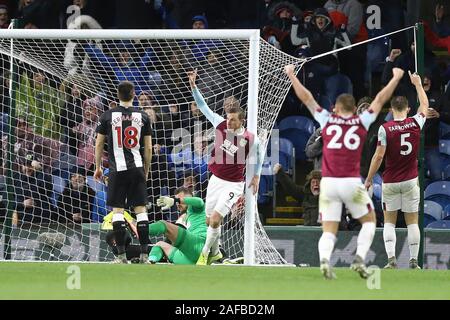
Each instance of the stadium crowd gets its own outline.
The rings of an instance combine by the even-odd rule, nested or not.
[[[133,50],[141,44],[130,41],[100,45],[84,42],[73,42],[61,57],[68,74],[67,79],[58,79],[36,68],[19,64],[15,103],[17,124],[15,128],[13,164],[16,201],[15,223],[55,221],[63,223],[100,222],[109,210],[104,206],[106,186],[92,180],[94,159],[95,131],[99,115],[104,111],[115,106],[113,89],[122,80],[132,80],[136,87],[136,106],[148,114],[153,126],[153,157],[150,177],[148,181],[149,204],[154,204],[160,195],[172,194],[178,186],[188,187],[194,195],[204,198],[208,176],[208,147],[213,129],[194,103],[180,104],[191,101],[183,54],[179,49],[172,49],[167,67],[157,71],[152,66],[155,52],[150,49]],[[0,28],[7,28],[11,19],[19,18],[21,28],[78,28],[126,28],[194,28],[260,28],[262,37],[272,45],[290,55],[306,58],[353,44],[408,26],[405,1],[358,0],[339,0],[317,1],[307,0],[285,1],[266,0],[250,1],[199,1],[155,0],[110,1],[106,7],[102,1],[90,0],[59,1],[55,0],[0,0]],[[414,41],[395,34],[389,41],[385,39],[326,56],[305,64],[298,75],[324,109],[331,110],[338,95],[342,93],[352,93],[358,102],[358,113],[367,108],[377,88],[372,87],[377,76],[383,86],[391,79],[393,66],[415,71]],[[443,179],[446,165],[450,165],[449,157],[440,152],[439,145],[443,128],[450,127],[450,72],[448,40],[450,35],[449,6],[436,1],[434,13],[425,23],[426,38],[424,87],[430,102],[425,129],[426,184]],[[320,179],[320,171],[312,171],[308,176],[305,187],[294,187],[287,169],[273,164],[281,185],[286,185],[303,204],[305,225],[318,225],[318,194],[317,183]],[[206,41],[187,44],[212,81],[203,83],[203,94],[227,89],[232,85],[217,68],[218,60],[214,44]],[[0,101],[2,143],[1,190],[4,200],[6,196],[4,182],[8,126],[10,111],[9,81],[11,77],[7,58],[2,56],[2,65]],[[369,131],[361,162],[361,177],[367,177],[370,161],[375,151],[379,126],[392,117],[390,113],[381,113]],[[320,130],[318,128],[303,147],[308,166],[320,170]],[[278,123],[289,116],[302,116],[314,123],[306,108],[299,105],[293,94],[289,94],[277,119]],[[407,96],[412,114],[418,109],[415,90],[405,77],[395,94]],[[381,9],[382,27],[373,29],[367,28],[367,8],[375,4]],[[187,127],[193,137],[187,147],[174,154],[173,149],[181,140],[172,139],[173,133]],[[168,83],[177,85],[179,94],[169,99],[171,104],[162,106],[157,88],[163,92]],[[99,93],[95,95],[72,83],[71,78],[74,74],[94,82]],[[210,106],[217,110],[238,103],[240,98],[232,95],[224,97],[223,106]],[[148,205],[152,220],[170,219],[170,213],[164,218],[154,206]],[[83,59],[107,73],[95,76]],[[448,53],[438,57],[434,52],[437,47],[447,49]],[[379,197],[377,211],[382,225],[382,212]],[[82,15],[73,20],[72,14],[78,9]],[[350,222],[341,229],[352,228]],[[138,57],[132,50],[140,52]],[[105,155],[104,166],[108,166]]]

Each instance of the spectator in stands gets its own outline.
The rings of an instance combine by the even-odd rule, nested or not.
[[[339,30],[335,29],[328,12],[325,8],[319,8],[315,10],[310,22],[304,30],[298,31],[298,22],[293,23],[290,34],[292,44],[298,48],[298,53],[301,57],[314,56],[331,51],[340,47],[344,47],[351,44],[348,36],[344,30]],[[302,71],[306,76],[306,86],[317,98],[317,94],[327,94],[324,90],[324,83],[327,78],[338,73],[339,65],[337,55],[329,55],[322,58],[312,61],[304,66]]]
[[[0,28],[5,29],[9,27],[10,22],[8,8],[6,5],[0,5]]]
[[[448,1],[447,3],[443,1],[438,1],[436,4],[433,19],[431,25],[432,30],[440,37],[444,38],[450,36],[450,23],[448,15],[446,15],[446,9],[449,10]]]
[[[424,126],[425,142],[425,165],[428,175],[431,180],[439,180],[442,178],[441,173],[442,168],[439,150],[439,122],[442,121],[450,123],[450,119],[446,113],[440,114],[441,110],[445,109],[443,103],[445,100],[439,89],[434,87],[430,72],[426,72],[423,81],[423,87],[428,97],[429,105],[426,116],[427,119]]]
[[[412,73],[415,69],[415,45],[413,41],[410,46],[410,50],[404,53],[399,49],[392,49],[389,56],[386,61],[381,80],[384,85],[388,83],[392,76],[392,69],[395,67],[402,68],[406,73],[409,69]],[[401,80],[394,94],[407,97],[411,111],[410,109],[411,114],[415,114],[417,106],[417,98],[416,91],[407,77],[401,78]]]
[[[161,75],[155,71],[150,71],[153,67],[154,52],[151,47],[147,47],[142,57],[133,58],[132,54],[136,52],[135,48],[136,44],[128,40],[122,40],[122,41],[113,45],[113,49],[117,52],[118,58],[116,59],[105,54],[99,46],[94,44],[88,43],[84,45],[85,52],[89,55],[90,59],[96,64],[98,69],[107,73],[111,70],[115,76],[114,82],[115,84],[127,80],[133,82],[135,86],[136,94],[139,95],[142,91],[151,90],[152,87],[156,87],[161,81]]]
[[[194,145],[192,167],[194,171],[199,177],[199,183],[203,183],[207,182],[208,176],[208,171],[207,167],[209,160],[209,154],[207,150],[207,140],[202,136],[195,136],[194,139]]]
[[[58,117],[60,113],[60,102],[58,91],[50,85],[46,75],[40,70],[34,69],[30,78],[26,71],[22,72],[19,77],[19,86],[16,95],[16,111],[18,117],[26,118],[28,122],[33,128],[35,134],[56,139],[59,138],[60,131]]]
[[[78,143],[77,161],[77,165],[89,170],[93,169],[93,166],[95,162],[95,140],[96,136],[95,132],[100,110],[102,110],[100,101],[98,97],[84,100],[83,105],[83,121],[71,129],[76,134]]]
[[[371,125],[367,133],[366,139],[363,146],[360,167],[360,173],[363,178],[366,178],[369,170],[371,160],[376,149],[378,141],[378,132],[379,128],[385,121],[385,116],[383,113],[379,113],[375,121]],[[373,100],[373,97],[367,96],[360,99],[357,104],[357,114],[360,114],[369,108],[370,104]],[[380,170],[383,170],[384,166],[382,166]]]
[[[273,169],[274,173],[285,191],[301,203],[303,210],[304,226],[319,226],[319,210],[318,208],[320,189],[321,171],[314,170],[307,176],[305,186],[297,186],[288,175],[284,171],[280,163],[276,163]]]
[[[259,0],[258,3],[258,28],[262,30],[265,26],[269,25],[269,14],[270,6],[271,8],[273,2],[276,2],[273,0]]]
[[[190,92],[189,87],[186,81],[184,76],[187,70],[187,57],[186,50],[176,49],[168,49],[173,51],[167,53],[168,58],[169,62],[164,68],[161,72],[162,83],[159,88],[159,92],[171,92],[175,87],[179,90],[181,97],[189,97],[190,101]]]
[[[424,28],[425,36],[426,40],[434,46],[437,47],[442,48],[446,48],[449,53],[450,53],[450,36],[442,37],[440,37],[432,31],[428,24],[429,23],[424,22]]]
[[[197,61],[201,63],[205,60],[209,52],[215,48],[221,42],[217,42],[210,40],[205,40],[201,39],[199,40],[193,40],[188,42],[187,45],[189,48],[190,52]],[[192,18],[192,29],[208,29],[209,25],[206,16],[202,15],[197,15]]]
[[[321,134],[321,128],[318,128],[310,137],[306,145],[305,150],[306,157],[310,160],[313,160],[314,166],[314,170],[321,170],[322,162],[322,152],[323,142]]]
[[[64,95],[64,106],[61,108],[60,113],[59,122],[61,126],[62,131],[67,142],[69,146],[71,154],[76,155],[77,153],[77,145],[78,147],[77,134],[71,129],[79,125],[83,120],[83,101],[87,99],[87,98],[83,90],[76,84],[68,85],[69,83],[66,79],[61,83],[60,88],[61,94]]]
[[[59,222],[74,223],[91,223],[91,218],[92,206],[94,202],[95,192],[86,183],[86,172],[84,168],[80,167],[74,167],[71,174],[69,183],[62,193],[58,202],[59,216]]]
[[[294,48],[291,42],[290,36],[292,21],[294,17],[298,20],[300,20],[302,16],[302,12],[297,6],[290,2],[286,1],[274,2],[270,7],[268,14],[269,23],[263,29],[263,38],[278,49],[291,54],[293,53]]]
[[[368,33],[365,26],[363,5],[357,0],[328,0],[324,6],[328,11],[335,27],[339,29],[345,28],[351,42],[357,43],[368,39]],[[353,94],[357,100],[365,95],[364,76],[365,74],[367,49],[366,45],[354,46],[351,50],[345,50],[340,52],[339,57],[341,72],[349,76],[352,81],[354,88]]]
[[[229,96],[231,87],[230,82],[223,77],[228,75],[223,72],[224,66],[227,62],[223,56],[223,54],[220,49],[211,49],[206,54],[206,59],[201,63],[201,67],[198,72],[199,76],[199,80],[198,87],[204,94],[207,103],[213,111],[217,111],[221,106],[221,102],[222,98]]]
[[[195,101],[194,101],[189,104],[190,109],[187,117],[183,124],[183,128],[190,128],[190,133],[193,139],[192,141],[195,142],[195,138],[198,136],[208,136],[208,130],[213,130],[213,129],[209,122],[203,114],[199,109]]]
[[[65,152],[68,152],[66,146],[57,140],[43,137],[38,135],[33,132],[28,123],[24,118],[20,117],[17,119],[16,136],[16,142],[14,147],[14,151],[16,156],[13,165],[13,169],[18,172],[20,166],[24,164],[23,160],[26,155],[32,154],[34,159],[40,162],[43,166],[43,170],[47,173],[51,173],[54,169],[59,168],[63,169],[70,164],[60,161]]]
[[[20,0],[18,8],[19,10],[19,17],[21,17],[21,23],[23,24],[23,28],[55,29],[59,28],[59,24],[60,0]]]
[[[54,221],[56,211],[51,202],[51,200],[53,189],[52,176],[42,171],[42,164],[34,159],[33,154],[29,154],[24,157],[23,165],[20,166],[20,172],[15,172],[14,183],[14,193],[16,197],[16,209],[19,221],[23,222],[40,223],[49,223],[51,220]]]

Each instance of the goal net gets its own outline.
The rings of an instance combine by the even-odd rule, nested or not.
[[[250,40],[235,36],[239,31],[217,31],[208,38],[186,30],[156,32],[151,30],[135,32],[123,30],[110,31],[80,30],[32,30],[19,34],[21,30],[3,30],[0,42],[2,69],[2,178],[8,187],[3,193],[3,197],[9,199],[10,213],[2,212],[3,235],[1,241],[2,258],[18,260],[93,261],[109,261],[114,257],[105,240],[106,231],[101,228],[103,217],[111,211],[106,205],[107,179],[97,183],[93,178],[95,131],[100,113],[117,106],[116,89],[121,80],[133,81],[136,91],[135,107],[144,110],[152,121],[154,150],[148,187],[148,211],[150,223],[161,219],[176,223],[179,214],[174,210],[162,211],[155,204],[159,195],[173,195],[176,188],[182,186],[192,188],[194,194],[205,199],[209,173],[207,165],[215,132],[212,126],[196,107],[188,82],[187,71],[198,69],[197,84],[211,109],[221,115],[230,106],[237,104],[247,110],[249,95],[249,64]],[[257,134],[264,147],[268,144],[273,125],[291,84],[282,69],[287,63],[295,63],[296,59],[279,51],[261,39],[259,43],[259,68],[257,104]],[[225,219],[222,232],[221,245],[229,259],[244,256],[246,209],[244,196]],[[255,216],[253,240],[254,260],[256,264],[286,264],[265,233],[255,204]],[[108,167],[106,152],[102,166]]]

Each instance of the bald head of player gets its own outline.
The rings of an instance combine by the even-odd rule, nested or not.
[[[226,110],[227,120],[226,118],[227,124],[227,129],[233,130],[237,130],[241,128],[243,124],[245,117],[245,113],[243,109],[238,106],[231,106]]]
[[[334,110],[336,114],[341,115],[353,115],[356,111],[356,105],[355,100],[353,96],[349,94],[340,94],[336,100]]]
[[[409,111],[409,104],[407,98],[403,96],[396,96],[392,98],[390,103],[394,118],[402,117],[406,117]]]
[[[123,81],[119,83],[118,90],[118,98],[122,105],[123,104],[131,103],[134,99],[135,95],[135,91],[133,83],[129,81]]]

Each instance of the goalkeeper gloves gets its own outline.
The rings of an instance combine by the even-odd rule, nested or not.
[[[179,202],[179,199],[169,197],[165,196],[161,196],[158,200],[157,198],[157,206],[162,207],[161,210],[167,210],[171,208],[174,204]]]

